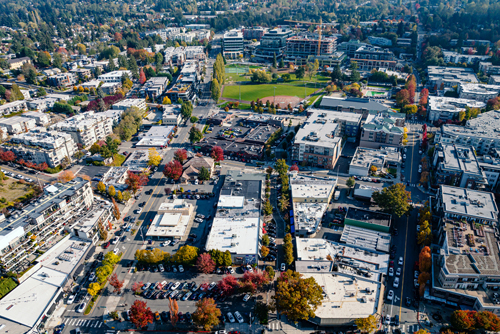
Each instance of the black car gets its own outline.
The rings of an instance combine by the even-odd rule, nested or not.
[[[163,321],[167,321],[170,320],[170,313],[167,311],[162,311],[160,315]]]
[[[411,306],[411,300],[412,302],[411,298],[407,297],[406,298],[405,302],[406,306],[409,306],[407,307]]]
[[[125,235],[121,237],[120,240],[122,242],[126,241],[126,237],[127,238]]]
[[[400,315],[395,315],[394,320],[394,324],[395,326],[399,326],[400,325],[399,316]]]

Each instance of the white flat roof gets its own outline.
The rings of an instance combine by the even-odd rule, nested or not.
[[[38,262],[44,267],[59,271],[61,273],[70,274],[77,265],[87,250],[91,245],[91,243],[75,237],[68,236],[67,239],[64,239],[58,243],[48,251],[38,258]]]
[[[167,237],[180,238],[185,234],[191,217],[187,215],[176,214],[168,213],[163,214],[157,214],[154,218],[152,223],[145,236]]]
[[[303,273],[303,278],[313,277],[322,288],[324,292],[324,298],[322,303],[317,309],[315,313],[317,317],[322,318],[350,319],[363,318],[373,314],[377,313],[380,295],[380,283],[350,276],[339,273],[332,274],[328,273],[315,274],[311,273]],[[367,289],[372,292],[367,294]]]
[[[224,251],[229,250],[232,254],[247,255],[254,255],[258,253],[260,218],[256,217],[254,218],[214,218],[212,227],[206,245],[206,250],[217,249]]]
[[[226,208],[243,208],[244,204],[245,197],[243,196],[242,196],[221,195],[219,198],[218,204],[217,205],[219,209]]]

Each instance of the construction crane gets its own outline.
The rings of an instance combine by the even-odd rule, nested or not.
[[[317,56],[320,56],[320,52],[322,33],[322,18],[320,18],[320,20],[319,25],[317,29],[319,37],[318,41],[318,45]],[[285,20],[285,22],[299,23],[302,24],[315,25],[319,23],[315,22],[299,21],[291,20]]]

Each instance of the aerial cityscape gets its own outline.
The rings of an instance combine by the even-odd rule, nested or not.
[[[500,1],[431,1],[367,0],[341,1],[275,0],[237,1],[99,0],[3,0],[0,9],[0,334],[87,334],[131,332],[245,334],[285,333],[296,334],[432,334],[500,333]]]

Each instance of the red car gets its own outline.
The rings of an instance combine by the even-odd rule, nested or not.
[[[103,245],[103,248],[106,249],[110,246],[110,242],[108,241],[107,243]]]

